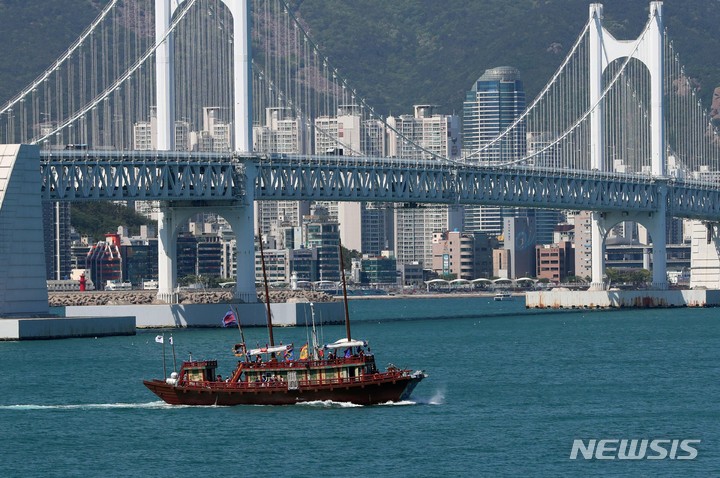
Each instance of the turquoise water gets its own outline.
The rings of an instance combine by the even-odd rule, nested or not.
[[[719,344],[720,320],[717,309],[682,309],[605,312],[526,313],[520,300],[510,302],[462,298],[351,301],[353,336],[368,339],[380,363],[425,370],[430,376],[418,386],[411,400],[402,404],[364,407],[325,403],[278,407],[169,407],[160,402],[140,383],[143,378],[162,376],[161,346],[153,341],[157,331],[144,331],[133,337],[0,343],[0,362],[4,366],[0,399],[0,477],[97,476],[461,476],[580,476],[585,475],[720,476]],[[656,438],[701,439],[696,460],[585,461],[568,459],[575,438],[590,439]],[[223,376],[235,363],[229,349],[238,339],[237,329],[176,330],[174,336],[178,358],[218,358]],[[275,329],[276,341],[305,343],[305,328]],[[343,326],[325,326],[322,331],[327,342],[343,336]],[[249,343],[266,343],[263,329],[245,330]],[[379,323],[378,317],[420,318]],[[170,368],[173,359],[168,347],[166,357]]]

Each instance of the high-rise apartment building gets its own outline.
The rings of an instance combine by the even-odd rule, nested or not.
[[[294,114],[290,108],[284,107],[277,107],[273,108],[266,108],[265,113],[265,125],[253,127],[253,135],[254,151],[260,153],[273,153],[298,154],[305,151],[305,137],[303,124]]]
[[[138,151],[157,150],[157,113],[155,107],[150,107],[150,120],[135,122],[133,128],[133,149]],[[175,121],[175,151],[188,151],[191,149],[190,138],[191,125],[186,121]]]
[[[331,154],[349,156],[386,156],[387,136],[384,123],[378,120],[363,120],[359,105],[340,105],[336,117],[321,117],[315,120],[315,155]],[[345,247],[367,254],[379,254],[382,249],[386,248],[392,234],[387,230],[389,206],[355,202],[319,202],[315,205],[325,208],[332,219],[339,222],[342,242]]]
[[[406,159],[431,159],[437,156],[444,158],[458,159],[461,151],[459,116],[453,115],[443,115],[435,113],[433,105],[415,105],[414,114],[387,118],[388,125],[392,128],[388,141],[388,156]],[[394,236],[393,247],[398,264],[418,262],[428,270],[432,263],[432,238],[434,233],[462,228],[463,208],[458,206],[420,206],[412,204],[407,207],[399,207],[394,210]]]
[[[402,207],[394,209],[394,228],[395,232],[394,249],[398,264],[418,262],[422,264],[424,269],[430,269],[432,265],[432,239],[434,233],[450,230],[458,230],[462,227],[463,215],[463,206],[427,206],[411,204],[406,207]]]
[[[69,277],[72,269],[70,248],[71,244],[71,211],[69,202],[43,202],[43,223],[47,280],[61,280]]]
[[[261,153],[301,154],[306,152],[306,131],[303,123],[294,114],[290,108],[282,107],[266,108],[264,125],[253,127],[253,135],[254,151]],[[260,229],[266,239],[281,226],[299,226],[302,221],[302,216],[309,214],[309,204],[305,201],[255,201],[255,230]]]
[[[317,256],[318,274],[319,280],[340,281],[340,258],[338,245],[339,243],[339,230],[338,223],[331,220],[326,216],[306,216],[303,221],[304,235],[306,243],[306,248],[317,250]]]
[[[573,218],[575,243],[575,275],[583,279],[592,277],[592,257],[591,250],[592,244],[591,213],[588,211],[582,211],[575,214]]]
[[[391,129],[388,140],[388,156],[407,159],[432,159],[436,156],[444,158],[455,159],[459,158],[461,151],[460,128],[460,118],[456,115],[444,115],[435,113],[436,105],[414,105],[414,115],[401,115],[397,117],[389,116],[386,121]]]
[[[393,236],[392,227],[392,208],[388,205],[383,203],[355,202],[344,202],[338,205],[338,221],[340,225],[341,238],[343,246],[349,249],[373,256],[379,256],[382,251],[390,248]]]
[[[361,118],[359,106],[353,104],[351,105],[339,105],[336,117],[326,116],[317,117],[315,121],[314,150],[316,155],[331,154],[340,154],[346,156],[353,156],[361,154],[362,137],[361,124]]]

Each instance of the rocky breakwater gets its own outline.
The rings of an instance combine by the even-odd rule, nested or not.
[[[49,305],[53,307],[74,306],[122,305],[163,304],[156,299],[157,291],[88,291],[84,292],[49,292]],[[206,290],[204,291],[181,291],[178,295],[180,304],[201,304],[224,303],[232,302],[232,291],[226,290]],[[286,291],[270,291],[271,303],[300,302],[331,302],[338,299],[322,292],[306,291]],[[258,292],[258,302],[264,302],[264,292]]]

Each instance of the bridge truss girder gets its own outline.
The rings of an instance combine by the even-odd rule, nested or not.
[[[255,198],[261,200],[322,200],[355,201],[408,202],[450,204],[478,204],[584,210],[632,210],[651,211],[657,209],[657,183],[645,179],[630,179],[601,174],[577,174],[514,168],[499,168],[459,165],[455,163],[412,161],[326,161],[318,160],[310,161],[284,160],[258,161]]]
[[[697,219],[711,221],[720,221],[720,190],[699,185],[678,183],[669,183],[668,190],[668,215],[676,217]]]
[[[710,185],[629,175],[531,168],[479,166],[447,162],[345,157],[271,156],[162,152],[41,152],[42,197],[46,200],[67,201],[100,200],[231,201],[244,199],[245,174],[255,178],[255,200],[319,200],[428,203],[445,204],[473,204],[599,211],[661,211],[662,189],[666,190],[666,211],[669,216],[720,221],[720,190]]]
[[[41,162],[42,194],[44,200],[74,201],[79,200],[228,200],[243,195],[234,181],[235,165],[229,161],[218,161],[216,157],[184,158],[146,157],[91,154],[85,157],[69,160],[67,155],[44,155]]]

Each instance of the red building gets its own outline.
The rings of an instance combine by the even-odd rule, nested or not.
[[[117,234],[105,234],[106,240],[99,242],[91,247],[86,257],[86,261],[85,268],[91,270],[91,278],[97,289],[102,290],[108,280],[122,281],[122,258],[120,252],[120,236]]]

